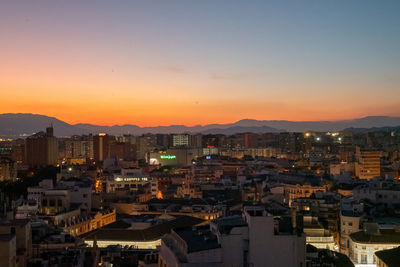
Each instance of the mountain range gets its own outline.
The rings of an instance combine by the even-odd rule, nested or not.
[[[80,124],[69,124],[56,118],[43,115],[24,113],[6,113],[0,115],[0,137],[13,138],[25,136],[41,131],[50,125],[53,125],[56,136],[67,136],[93,133],[94,134],[103,132],[114,135],[130,134],[139,135],[146,133],[192,133],[215,134],[231,134],[247,132],[261,133],[272,132],[278,132],[333,131],[341,131],[345,129],[360,128],[368,129],[374,127],[395,127],[400,126],[400,117],[378,116],[370,116],[356,119],[333,121],[297,121],[275,120],[262,120],[244,119],[234,123],[222,124],[214,124],[190,126],[177,125],[150,127],[143,127],[128,124],[124,125],[105,126],[79,123]]]

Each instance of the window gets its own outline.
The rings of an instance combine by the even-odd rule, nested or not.
[[[362,254],[361,257],[361,264],[367,264],[367,255],[366,254]]]
[[[348,224],[349,226],[353,226],[352,222],[349,222]]]
[[[59,199],[57,202],[59,203],[56,205],[61,206],[62,206],[62,200]]]

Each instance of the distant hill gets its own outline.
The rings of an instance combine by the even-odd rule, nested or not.
[[[369,116],[361,118],[349,120],[331,121],[289,121],[279,120],[281,121],[274,120],[266,121],[244,120],[237,122],[237,123],[249,125],[253,122],[258,126],[264,126],[264,125],[278,129],[283,129],[290,132],[320,131],[322,132],[333,131],[339,131],[343,130],[347,128],[361,128],[384,127],[391,127],[400,126],[400,117],[378,116]]]
[[[203,134],[223,134],[230,135],[240,133],[244,133],[248,132],[255,133],[270,133],[283,132],[287,132],[284,130],[279,130],[271,127],[265,126],[259,126],[261,127],[253,126],[254,127],[248,126],[232,126],[234,127],[222,128],[215,128],[206,130],[201,132]]]
[[[16,114],[12,113],[6,114],[0,114],[0,136],[9,137],[15,137],[23,135],[30,135],[40,131],[44,131],[46,127],[50,126],[52,124],[54,128],[54,134],[57,136],[69,136],[75,134],[81,134],[85,133],[83,129],[69,124],[55,118],[42,115],[31,114],[21,113]]]
[[[248,132],[260,133],[273,132],[283,132],[328,131],[337,131],[364,128],[364,129],[375,127],[380,128],[385,127],[395,127],[400,126],[400,117],[376,116],[371,116],[352,120],[330,121],[303,121],[299,122],[295,121],[260,120],[244,119],[234,123],[224,124],[214,124],[190,126],[178,125],[151,127],[142,127],[135,125],[125,125],[103,126],[88,124],[69,124],[56,118],[42,115],[22,113],[10,113],[6,114],[0,114],[0,137],[10,137],[14,138],[29,135],[43,130],[51,124],[53,125],[56,136],[67,136],[93,133],[94,134],[102,132],[115,135],[128,134],[140,135],[146,133],[181,133],[230,134]]]
[[[400,126],[396,126],[398,127],[381,127],[363,128],[348,128],[343,130],[343,131],[350,132],[361,133],[378,132],[400,132]]]

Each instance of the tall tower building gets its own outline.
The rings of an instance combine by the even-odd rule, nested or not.
[[[252,133],[244,133],[243,135],[243,139],[244,147],[247,148],[257,148],[258,146],[258,134]]]
[[[97,162],[102,162],[107,158],[109,157],[110,153],[110,136],[104,133],[100,133],[97,135],[93,136],[93,146],[94,160]]]
[[[357,160],[355,166],[355,175],[361,179],[371,179],[375,177],[380,176],[380,162],[381,152],[379,151],[363,151],[358,148],[360,147],[357,147],[356,152],[356,158]]]
[[[58,160],[58,140],[54,135],[53,126],[49,126],[51,127],[46,128],[46,132],[40,132],[33,135],[25,139],[25,157],[27,165],[35,166],[56,165]]]
[[[172,146],[175,147],[181,147],[183,146],[188,147],[190,143],[190,136],[187,134],[176,134],[172,135]]]

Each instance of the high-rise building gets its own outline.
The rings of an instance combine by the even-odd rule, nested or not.
[[[18,140],[14,140],[12,146],[12,158],[15,162],[19,163],[23,163],[25,160],[25,140],[23,139],[16,139]]]
[[[122,142],[112,141],[114,142],[110,142],[110,157],[116,158],[119,160],[132,160],[136,159],[136,145],[128,142]]]
[[[381,152],[377,151],[363,151],[358,148],[360,147],[357,147],[356,154],[356,158],[357,160],[355,166],[355,175],[361,179],[371,179],[375,177],[379,177],[380,175],[380,162]]]
[[[109,157],[110,153],[110,136],[104,133],[100,133],[97,135],[93,136],[93,146],[94,160],[97,162],[102,162],[107,158]]]
[[[168,134],[156,134],[157,142],[157,147],[162,148],[168,148],[170,143],[169,136]]]
[[[244,147],[247,148],[257,148],[258,146],[258,134],[252,133],[244,133],[243,135],[244,143]]]
[[[203,137],[202,134],[194,134],[196,135],[192,135],[191,138],[190,146],[194,148],[202,148],[202,141]]]
[[[172,146],[175,147],[189,146],[190,142],[190,135],[186,134],[176,134],[172,135]]]
[[[0,158],[0,181],[14,181],[17,176],[17,163],[14,161],[8,158]]]
[[[91,136],[90,135],[88,136],[73,136],[69,139],[65,141],[65,156],[67,159],[76,158],[87,158],[92,159],[93,157],[93,140],[91,140]]]
[[[53,126],[46,128],[46,133],[42,132],[37,133],[25,139],[25,153],[26,163],[33,166],[56,165],[58,160],[58,142],[57,138],[53,134]]]
[[[147,153],[151,152],[156,146],[157,148],[157,136],[153,134],[145,134],[141,136],[139,136],[137,137],[136,146],[137,152],[136,152],[138,160],[147,158],[146,157]]]

